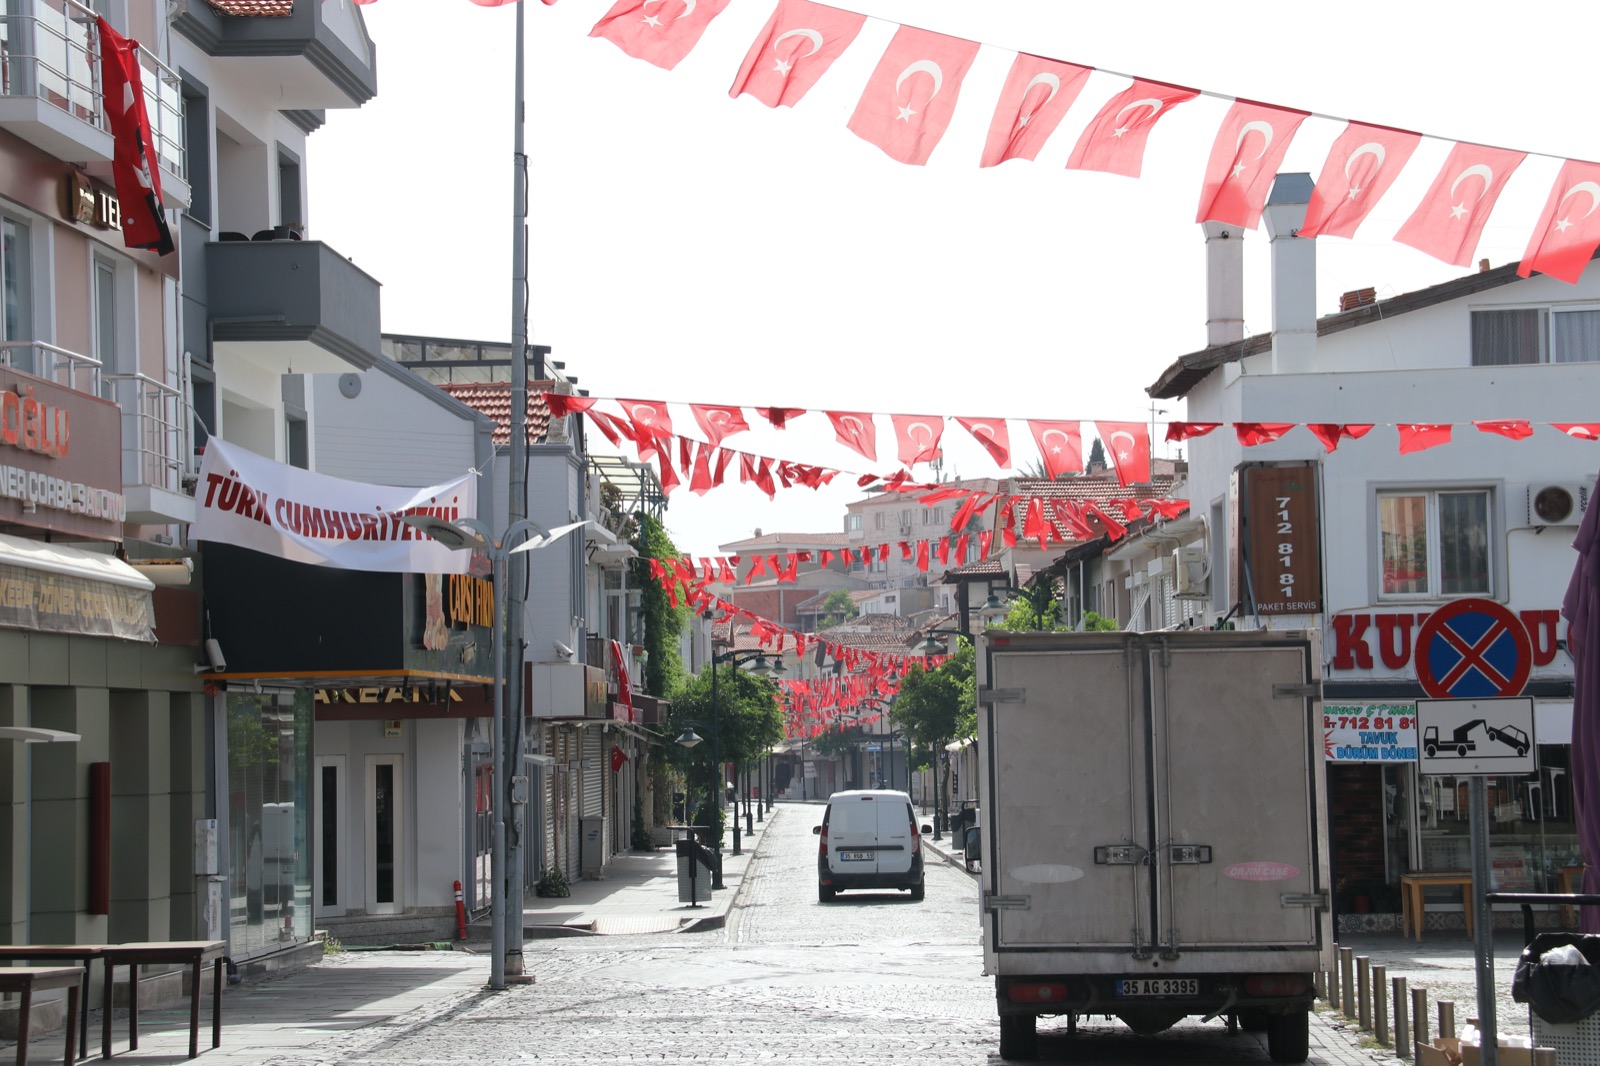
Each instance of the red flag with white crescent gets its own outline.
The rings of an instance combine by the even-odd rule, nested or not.
[[[861,454],[870,461],[876,462],[875,427],[872,414],[865,412],[831,412],[825,412],[833,425],[838,442]]]
[[[731,98],[747,93],[768,107],[795,106],[852,42],[865,22],[867,16],[802,0],[781,0],[769,20],[751,46],[728,92]]]
[[[1351,238],[1395,180],[1421,140],[1421,134],[1351,121],[1332,146],[1315,185],[1299,236],[1308,238],[1325,235]]]
[[[1525,153],[1459,142],[1453,149],[1418,207],[1394,235],[1394,241],[1411,246],[1445,262],[1462,267],[1470,264],[1482,231],[1507,181],[1525,158]]]
[[[1149,430],[1143,423],[1096,421],[1096,430],[1107,447],[1108,454],[1120,484],[1126,486],[1131,483],[1148,483],[1151,477]]]
[[[1133,84],[1107,102],[1083,131],[1067,163],[1067,168],[1108,172],[1136,178],[1140,175],[1146,140],[1155,123],[1178,105],[1199,96],[1197,91],[1163,83],[1136,79]]]
[[[968,431],[988,452],[997,464],[1003,468],[1010,468],[1010,454],[1009,435],[1006,420],[999,418],[966,418],[956,417],[956,422]]]
[[[1546,205],[1517,270],[1518,276],[1527,277],[1535,270],[1571,284],[1578,281],[1600,243],[1600,165],[1570,160],[1563,163]]]
[[[847,127],[901,163],[924,165],[950,123],[962,82],[981,46],[976,42],[901,25],[869,80]]]
[[[727,5],[728,0],[618,0],[591,30],[589,36],[610,40],[629,55],[669,70],[676,66],[698,42],[709,24]]]
[[[747,431],[749,427],[739,407],[698,404],[689,404],[690,410],[698,425],[713,445],[719,445],[728,437],[737,433]]]
[[[1307,112],[1236,100],[1221,124],[1209,158],[1196,217],[1196,222],[1214,221],[1255,229],[1278,169],[1300,124],[1309,116]]]
[[[117,33],[103,17],[97,17],[101,56],[101,72],[106,119],[114,140],[112,171],[121,213],[121,226],[126,246],[167,255],[175,249],[172,236],[162,207],[159,162],[151,134],[137,53],[140,44]]]
[[[980,164],[985,168],[1011,159],[1034,160],[1078,95],[1091,72],[1089,68],[1024,53],[1018,53],[999,97]]]
[[[944,425],[942,416],[891,414],[891,418],[897,439],[899,461],[906,466],[937,460],[941,454],[939,445]]]
[[[1066,473],[1079,473],[1083,468],[1081,449],[1080,425],[1075,422],[1043,421],[1029,420],[1028,425],[1041,452],[1047,476],[1052,480]]]

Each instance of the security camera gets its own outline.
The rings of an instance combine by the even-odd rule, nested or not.
[[[226,660],[218,640],[209,637],[204,643],[207,662],[194,667],[196,674],[210,672],[225,672],[227,668]]]
[[[575,655],[575,652],[573,648],[559,641],[554,641],[554,647],[557,653],[563,658],[571,660]]]

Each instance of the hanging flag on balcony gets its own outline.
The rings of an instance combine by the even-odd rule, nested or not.
[[[173,238],[162,210],[158,160],[153,146],[136,52],[139,43],[118,34],[103,18],[98,16],[104,105],[114,142],[113,174],[126,246],[154,251],[161,256],[174,251]]]

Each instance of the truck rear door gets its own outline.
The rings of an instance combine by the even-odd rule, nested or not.
[[[1028,898],[1027,907],[998,910],[998,944],[1004,948],[1131,949],[1150,940],[1150,880],[1143,865],[1095,865],[1095,845],[1136,845],[1148,839],[1149,795],[1146,784],[1146,711],[1141,700],[1128,699],[1131,675],[1142,666],[1117,639],[1083,647],[1071,656],[1069,677],[1060,651],[990,650],[990,686],[1019,698],[994,706],[983,804],[988,811],[984,860],[987,869],[991,847],[998,850],[993,869],[995,896]]]
[[[1316,775],[1322,773],[1320,715],[1312,717],[1306,649],[1302,646],[1250,647],[1162,642],[1146,650],[1153,695],[1157,809],[1158,942],[1168,949],[1186,950],[1318,945],[1319,911],[1309,903],[1316,888]]]
[[[984,843],[992,942],[999,951],[1123,949],[1135,955],[1172,955],[1204,950],[1319,946],[1317,776],[1321,771],[1312,656],[1306,643],[1236,633],[1018,635],[987,640],[981,669],[984,802],[993,813]]]

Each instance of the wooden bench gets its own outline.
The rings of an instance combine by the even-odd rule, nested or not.
[[[65,1020],[64,1066],[73,1066],[77,1058],[74,1046],[77,1035],[81,988],[86,972],[86,967],[0,967],[0,992],[17,993],[20,997],[18,1016],[18,1032],[15,1061],[20,1066],[26,1066],[33,992],[64,988],[68,990],[68,1007]]]
[[[190,968],[191,987],[190,1002],[190,1059],[199,1054],[200,997],[203,967],[207,961],[213,963],[213,994],[212,1047],[219,1047],[221,1042],[221,1013],[224,955],[227,945],[222,941],[177,941],[105,945],[101,952],[104,964],[102,1057],[111,1057],[112,1021],[112,983],[114,968],[123,964],[130,968],[129,995],[129,1020],[130,1050],[138,1049],[138,974],[140,965],[163,964],[180,964]]]
[[[95,960],[100,959],[104,944],[46,944],[42,945],[0,945],[0,961],[21,962],[36,964],[48,962],[75,962],[80,964],[82,993],[77,999],[80,1015],[77,1023],[79,1046],[78,1057],[87,1057],[89,993],[89,973]]]

